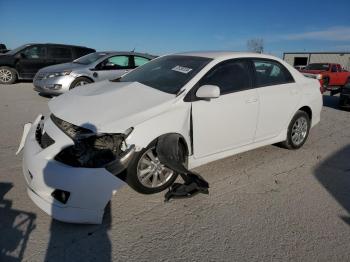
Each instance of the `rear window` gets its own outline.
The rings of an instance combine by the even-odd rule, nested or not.
[[[71,59],[72,57],[71,49],[70,48],[62,47],[49,47],[48,51],[48,55],[50,58],[61,59]]]
[[[78,58],[94,52],[96,52],[92,49],[84,48],[75,48],[75,58]]]
[[[253,60],[254,68],[255,66],[256,78],[256,85],[260,87],[261,86],[265,86],[281,84],[289,83],[294,82],[294,80],[292,76],[288,70],[281,64],[277,62],[268,60],[263,60],[255,59],[257,60]]]

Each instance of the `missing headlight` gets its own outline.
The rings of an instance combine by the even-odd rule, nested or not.
[[[75,144],[64,149],[57,155],[56,154],[55,160],[59,161],[65,164],[75,167],[97,168],[102,167],[114,160],[122,154],[122,148],[124,140],[124,134],[103,134],[101,135],[94,135],[84,139],[75,141]]]
[[[64,133],[74,140],[77,139],[81,139],[89,136],[94,135],[93,131],[89,130],[89,129],[77,126],[70,123],[59,118],[52,114],[51,114],[50,118]]]

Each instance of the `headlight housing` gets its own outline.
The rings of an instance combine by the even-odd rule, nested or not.
[[[321,80],[323,78],[322,74],[317,74],[316,77],[316,79]]]
[[[71,75],[69,74],[73,71],[69,70],[63,70],[65,71],[57,72],[53,72],[47,73],[46,78],[50,78],[62,76]]]
[[[125,142],[126,137],[132,132],[133,128],[130,128],[123,133],[111,134],[97,133],[85,128],[76,126],[56,117],[57,116],[51,115],[52,121],[66,134],[74,140],[74,145],[68,147],[64,149],[58,154],[56,155],[55,160],[74,167],[97,168],[105,167],[109,163],[113,161],[117,158],[122,155],[127,146]]]

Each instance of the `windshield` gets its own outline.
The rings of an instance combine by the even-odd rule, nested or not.
[[[73,63],[83,64],[86,65],[90,64],[107,55],[107,53],[93,53],[86,55],[79,58],[73,61]]]
[[[207,64],[212,60],[208,58],[174,55],[169,55],[154,60],[140,67],[129,73],[120,79],[121,82],[138,82],[167,93],[175,94]]]
[[[319,63],[312,63],[314,64],[309,64],[306,68],[306,70],[321,70],[328,71],[329,69],[329,64]]]
[[[23,45],[7,52],[6,55],[13,55],[27,47],[31,45],[26,44],[28,45]]]

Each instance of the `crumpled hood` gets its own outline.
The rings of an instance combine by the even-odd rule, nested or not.
[[[66,63],[49,66],[44,68],[40,70],[40,73],[55,72],[60,72],[66,70],[72,70],[84,67],[86,67],[86,65],[76,63],[68,62],[70,63]]]
[[[175,101],[175,95],[169,94],[147,86],[137,82],[112,82],[107,80],[83,86],[78,87],[58,97],[52,99],[49,103],[49,107],[51,111],[55,116],[75,125],[79,126],[83,126],[97,132],[108,133],[119,133],[169,109],[170,105]]]

